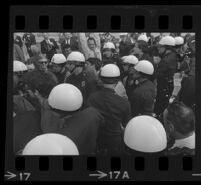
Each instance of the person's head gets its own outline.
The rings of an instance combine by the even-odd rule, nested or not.
[[[89,37],[87,41],[88,47],[92,50],[94,50],[96,46],[96,43],[94,38],[93,37]]]
[[[87,71],[92,70],[94,70],[99,71],[102,65],[101,61],[99,60],[101,59],[95,58],[88,58],[88,60],[86,62],[86,69]]]
[[[169,49],[171,50],[175,45],[175,39],[171,36],[164,36],[164,38],[163,36],[159,42],[159,44],[158,51],[159,49],[159,54],[164,54],[166,50],[170,50]]]
[[[168,106],[163,113],[163,119],[166,130],[168,134],[172,136],[176,139],[178,139],[174,137],[177,137],[178,134],[184,136],[188,135],[189,134],[194,131],[195,123],[195,116],[191,108],[187,107],[183,102],[174,101],[173,103],[168,105]]]
[[[154,68],[152,63],[146,60],[142,60],[140,61],[134,66],[134,70],[133,79],[136,80],[141,78],[145,78],[149,79],[154,72]]]
[[[111,58],[113,55],[115,51],[115,45],[111,42],[106,42],[103,47],[103,55],[107,58]]]
[[[28,92],[31,97],[34,97],[35,95],[35,93],[39,93],[39,94],[41,97],[46,98],[50,95],[49,94],[53,87],[57,85],[57,83],[51,75],[51,74],[45,72],[43,71],[35,70],[30,72],[29,72],[24,75],[22,79],[22,81],[24,85],[25,91]]]
[[[49,34],[47,33],[43,33],[43,36],[46,41],[49,37]]]
[[[37,70],[46,71],[47,69],[48,63],[48,59],[45,57],[41,55],[40,55],[38,59],[36,59],[33,63],[34,65]]]
[[[109,87],[115,88],[115,87],[118,82],[120,78],[120,71],[118,66],[114,64],[106,64],[108,65],[104,65],[101,70],[99,74],[100,76],[100,78],[106,88],[107,85],[107,87],[111,86]]]
[[[144,40],[139,40],[135,45],[133,49],[133,54],[139,56],[140,56],[145,53],[148,53],[148,46],[147,42],[143,41]]]
[[[51,70],[56,73],[59,73],[63,68],[66,64],[67,60],[65,56],[62,54],[54,54],[54,55],[51,60],[51,64],[50,62],[51,66]]]
[[[64,33],[64,35],[66,39],[70,39],[72,36],[72,34],[70,33]]]
[[[85,66],[85,59],[84,55],[80,52],[76,51],[72,51],[74,52],[71,52],[67,58],[67,62],[66,66],[71,73],[73,72],[78,75],[78,74],[82,72]]]
[[[146,153],[155,153],[163,151],[167,146],[167,139],[165,130],[163,126],[156,118],[150,116],[144,115],[140,115],[142,116],[138,116],[131,119],[126,126],[124,133],[124,142],[127,147],[134,151],[136,151]]]
[[[129,69],[134,67],[138,62],[137,56],[136,58],[134,55],[130,55],[122,57],[122,66],[124,70],[124,72],[127,72]]]
[[[72,52],[71,48],[67,43],[64,47],[64,54],[66,57],[66,59],[71,52]]]
[[[67,112],[73,112],[77,111],[82,107],[83,101],[83,97],[81,91],[75,86],[71,84],[66,83],[62,83],[54,87],[51,91],[49,95],[48,100],[49,105],[51,108],[52,109],[58,113]]]
[[[26,144],[23,150],[22,155],[79,155],[79,152],[77,147],[73,141],[69,138],[64,135],[53,133],[47,133],[35,137]]]

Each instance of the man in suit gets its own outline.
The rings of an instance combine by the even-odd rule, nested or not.
[[[50,61],[51,61],[51,60],[53,56],[53,55],[57,53],[56,49],[58,49],[59,48],[56,42],[53,38],[49,38],[49,34],[47,33],[45,33],[43,34],[44,40],[40,43],[41,47],[41,52],[42,54],[46,54],[47,59]]]
[[[64,40],[62,40],[61,45],[61,49],[63,54],[65,55],[65,48],[70,48],[72,52],[73,51],[77,51],[79,49],[78,47],[78,43],[75,37],[73,37],[71,33],[64,33]]]

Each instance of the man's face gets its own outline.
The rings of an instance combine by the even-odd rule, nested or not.
[[[96,49],[95,48],[95,44],[94,40],[88,40],[88,47],[92,50]]]
[[[67,62],[66,66],[69,71],[72,72],[72,71],[75,67],[75,64],[69,61],[70,62]]]
[[[65,56],[68,57],[68,55],[72,52],[71,48],[67,48],[63,51],[65,51]]]
[[[39,70],[46,71],[47,69],[48,62],[46,61],[42,61],[40,62],[39,63]]]
[[[46,41],[49,37],[49,34],[48,33],[44,33],[43,36]]]
[[[125,63],[122,64],[124,71],[125,72],[127,72],[129,68],[129,64]]]
[[[112,50],[110,49],[105,49],[103,53],[103,55],[107,58],[111,58],[112,56]]]
[[[90,71],[94,69],[94,65],[93,65],[88,61],[86,61],[86,65],[85,70],[86,72]]]

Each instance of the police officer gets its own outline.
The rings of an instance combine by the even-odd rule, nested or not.
[[[103,84],[103,88],[96,92],[91,95],[88,100],[88,105],[94,107],[99,110],[102,115],[105,119],[104,125],[101,126],[99,130],[98,143],[98,153],[105,154],[121,154],[123,150],[123,127],[125,127],[127,123],[130,118],[130,105],[128,101],[115,93],[115,88],[120,78],[120,70],[116,65],[112,64],[107,64],[101,69],[100,74],[100,78]]]
[[[122,80],[126,90],[126,93],[128,97],[129,101],[130,100],[129,98],[131,97],[130,93],[132,93],[132,91],[135,85],[134,82],[133,77],[134,67],[138,62],[138,58],[133,55],[130,55],[122,57],[122,65],[124,72],[122,76],[123,80]]]
[[[121,75],[122,75],[123,71],[122,64],[121,66],[121,61],[118,55],[115,55],[115,45],[111,42],[106,42],[103,47],[103,51],[102,53],[103,57],[101,58],[103,58],[103,62],[106,61],[110,60],[113,64],[115,64],[119,67]],[[105,65],[104,62],[103,65]]]
[[[65,136],[60,134],[51,133],[49,134],[42,134],[38,136],[35,137],[27,143],[22,152],[22,155],[79,155],[79,152],[76,145],[75,144],[72,140]]]
[[[173,37],[169,36],[165,36],[163,37],[162,37],[159,43],[159,53],[161,56],[161,60],[156,70],[157,84],[157,95],[155,109],[156,114],[158,115],[163,112],[167,105],[173,89],[173,74],[177,72],[178,64],[178,60],[177,55],[174,49],[175,44],[175,40]]]
[[[96,143],[99,124],[103,124],[104,120],[100,113],[95,109],[91,107],[89,107],[81,111],[81,109],[83,102],[83,97],[80,90],[72,84],[62,83],[64,84],[60,84],[53,88],[49,95],[48,99],[48,103],[49,107],[44,108],[41,113],[42,116],[41,121],[41,127],[44,133],[57,133],[62,134],[70,138],[77,146],[80,154],[94,154],[96,151]]]
[[[49,70],[54,73],[57,78],[58,82],[59,83],[63,83],[64,81],[65,76],[68,70],[65,66],[66,66],[67,59],[66,58],[63,54],[54,54],[54,55],[51,60],[51,63],[49,65]]]
[[[86,75],[84,70],[85,64],[85,59],[84,55],[80,52],[76,51],[74,51],[70,53],[67,59],[67,67],[69,71],[69,72],[66,76],[64,82],[67,83],[73,84],[75,86],[81,91],[84,98],[84,103],[83,105],[84,107],[87,99],[86,84],[87,84]]]
[[[131,119],[127,125],[125,129],[124,136],[124,142],[126,146],[126,153],[129,154],[145,154],[158,153],[162,152],[166,149],[167,145],[167,139],[166,132],[162,124],[155,118],[150,116],[144,115],[140,116],[138,116]]]
[[[32,45],[36,45],[36,42],[35,35],[31,33],[25,33],[22,38],[23,42],[24,41],[27,48],[27,51],[30,57],[34,56],[33,55],[32,50],[31,52],[31,47]]]
[[[154,110],[154,106],[156,95],[156,88],[152,81],[149,80],[150,76],[154,73],[154,68],[151,62],[144,60],[142,60],[137,63],[134,68],[135,70],[133,76],[134,82],[136,86],[132,92],[130,100],[132,113],[132,116],[137,116],[141,114],[144,115],[153,115]]]

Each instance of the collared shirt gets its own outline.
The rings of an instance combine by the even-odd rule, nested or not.
[[[175,140],[175,142],[173,146],[168,150],[170,150],[177,147],[180,148],[186,147],[191,149],[195,149],[195,133],[194,131],[193,135],[192,135],[188,137],[183,139],[179,139]]]

